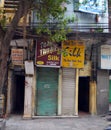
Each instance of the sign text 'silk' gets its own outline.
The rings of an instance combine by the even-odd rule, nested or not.
[[[59,52],[58,54],[59,50],[58,46],[54,43],[47,41],[40,41],[37,43],[37,47],[36,60],[36,65],[39,66],[49,66],[56,67],[60,67],[60,61],[61,57],[60,53]]]

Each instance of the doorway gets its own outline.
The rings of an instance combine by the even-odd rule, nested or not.
[[[12,113],[13,114],[23,114],[24,110],[24,88],[25,84],[24,86],[25,80],[25,76],[23,75],[14,75],[14,84],[12,92],[13,90],[12,94],[13,102]]]
[[[84,112],[88,113],[89,111],[89,87],[90,77],[79,77],[79,93],[78,102],[78,106],[79,112]]]

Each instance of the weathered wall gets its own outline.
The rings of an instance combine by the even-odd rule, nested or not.
[[[101,115],[107,113],[109,109],[109,74],[107,70],[98,70],[97,73],[97,114]]]

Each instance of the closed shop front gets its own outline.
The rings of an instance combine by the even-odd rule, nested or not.
[[[64,50],[62,54],[62,58],[61,65],[63,68],[62,73],[63,71],[62,76],[62,115],[72,116],[77,115],[78,103],[77,101],[78,97],[78,92],[77,90],[78,86],[77,82],[78,78],[76,73],[76,69],[79,68],[83,68],[84,66],[84,47],[85,49],[83,42],[81,41],[71,40],[67,40],[62,43],[62,50]]]
[[[63,68],[63,72],[62,83],[62,115],[65,115],[70,116],[74,115],[75,111],[75,85],[76,87],[75,83],[76,77],[75,73],[75,69],[71,68]]]
[[[36,111],[38,116],[52,116],[57,115],[57,108],[58,100],[57,102],[58,92],[58,70],[60,69],[56,68],[52,68],[42,67],[38,67],[37,70],[37,86],[36,84],[37,89],[36,96],[37,94],[36,101]]]

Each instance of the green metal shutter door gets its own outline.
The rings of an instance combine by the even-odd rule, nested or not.
[[[38,74],[37,79],[37,115],[42,116],[52,116],[57,114],[57,96],[58,80],[58,69],[54,68],[38,68],[37,71],[37,76]]]

